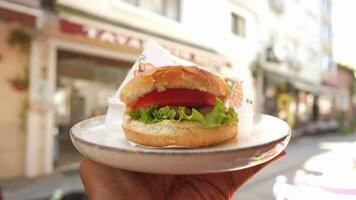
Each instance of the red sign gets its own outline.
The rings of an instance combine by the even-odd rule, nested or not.
[[[26,27],[30,28],[34,28],[36,24],[36,17],[26,14],[10,10],[4,9],[5,8],[0,8],[0,20],[1,20],[8,23],[18,23]]]
[[[125,46],[132,48],[139,49],[143,49],[145,41],[144,37],[141,38],[134,33],[135,37],[126,33],[116,31],[106,30],[92,26],[80,24],[78,23],[62,19],[60,22],[60,30],[65,33],[80,35],[84,36],[90,39],[97,40],[103,42]],[[223,59],[221,59],[210,55],[206,55],[186,50],[187,49],[173,47],[172,45],[167,45],[163,42],[162,46],[169,51],[174,55],[184,59],[189,60],[198,64],[208,67],[221,67],[226,66],[230,67],[232,65]]]
[[[113,44],[117,44],[129,47],[131,48],[142,49],[144,44],[144,40],[139,38],[129,36],[116,32],[104,30],[92,27],[86,26],[65,20],[61,20],[60,23],[60,29],[61,31],[66,33],[77,34],[85,36],[91,39],[98,40],[103,42],[107,42]]]

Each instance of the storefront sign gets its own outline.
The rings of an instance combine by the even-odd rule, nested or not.
[[[130,36],[120,33],[101,29],[94,27],[79,24],[75,23],[65,20],[61,20],[60,23],[60,27],[61,31],[65,33],[76,34],[82,35],[90,39],[97,40],[103,42],[107,42],[113,44],[115,44],[137,49],[142,49],[144,44],[144,40],[140,38]]]
[[[142,49],[143,47],[144,42],[142,39],[138,38],[131,37],[126,35],[115,32],[102,30],[96,28],[90,27],[84,27],[84,30],[88,38],[110,43],[115,44],[126,46],[131,48]]]
[[[149,37],[142,34],[142,38],[139,34],[129,34],[122,32],[108,30],[90,25],[86,24],[81,24],[74,22],[62,19],[60,22],[60,29],[62,33],[81,35],[87,38],[116,45],[126,46],[127,47],[136,49],[140,49],[140,50],[144,48],[144,44]],[[207,55],[194,51],[193,51],[188,48],[177,48],[177,45],[171,45],[170,42],[161,42],[161,39],[158,43],[172,53],[174,55],[179,57],[207,67],[215,67],[232,66],[226,60],[215,57],[211,55]]]
[[[28,28],[34,28],[36,24],[36,17],[24,13],[16,12],[18,11],[9,10],[4,8],[0,8],[0,20],[5,22],[8,23],[17,23]]]

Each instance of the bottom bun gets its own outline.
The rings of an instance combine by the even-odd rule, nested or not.
[[[233,123],[229,125],[225,125],[213,128],[206,127],[200,123],[196,122],[180,121],[182,122],[172,121],[166,120],[158,123],[152,124],[147,124],[134,120],[127,119],[122,125],[127,139],[131,141],[145,146],[162,147],[171,145],[191,148],[198,147],[214,145],[233,138],[237,136],[237,123]]]

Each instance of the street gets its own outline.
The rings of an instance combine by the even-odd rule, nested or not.
[[[273,163],[257,175],[248,183],[236,194],[234,199],[249,200],[258,200],[262,199],[267,200],[271,200],[275,199],[272,192],[272,188],[278,175],[282,175],[287,177],[289,182],[291,181],[295,174],[297,170],[303,169],[305,162],[314,156],[319,155],[328,151],[319,147],[324,143],[351,143],[356,141],[356,133],[347,135],[333,134],[322,135],[308,136],[301,136],[300,138],[296,138],[288,145],[287,150],[287,155],[283,159]]]
[[[250,200],[258,200],[262,199],[267,200],[273,200],[274,198],[272,191],[272,188],[276,178],[279,175],[284,175],[291,181],[296,171],[303,168],[304,163],[313,156],[319,155],[327,151],[320,148],[320,145],[324,143],[343,143],[348,142],[350,143],[356,141],[356,133],[347,135],[342,135],[333,133],[335,134],[330,134],[310,136],[302,136],[297,138],[293,138],[287,149],[287,156],[280,160],[273,163],[261,172],[248,183],[237,193],[235,195],[233,199]],[[43,199],[47,198],[57,190],[59,189],[64,193],[76,191],[80,191],[83,189],[78,172],[73,170],[64,172],[57,173],[51,176],[38,178],[33,180],[13,181],[0,183],[4,194],[5,200],[30,200]]]

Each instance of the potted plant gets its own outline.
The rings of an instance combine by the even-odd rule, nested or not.
[[[22,91],[26,91],[28,88],[28,80],[25,79],[20,77],[17,77],[9,79],[9,81],[14,89],[17,91],[21,92]]]
[[[28,53],[30,48],[31,36],[30,34],[20,28],[15,28],[10,32],[8,37],[7,40],[8,44],[13,47],[18,46],[22,53]],[[28,68],[27,66],[24,66],[24,73],[20,73],[18,74],[14,77],[9,79],[8,82],[10,83],[14,90],[21,92],[27,90],[29,85]]]
[[[29,85],[28,72],[27,67],[24,67],[24,71],[26,71],[22,74],[18,74],[13,78],[8,79],[9,84],[10,83],[14,90],[19,91],[17,92],[22,92],[27,90]]]
[[[19,28],[15,28],[17,29],[13,29],[9,34],[7,41],[10,46],[18,46],[22,52],[26,53],[29,52],[31,40],[31,35],[28,33]]]

